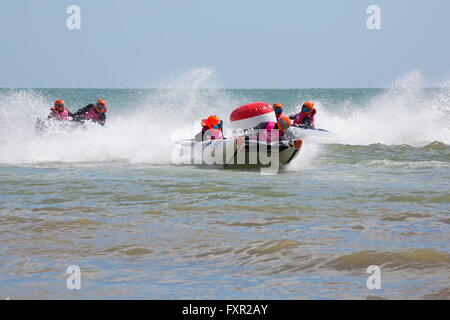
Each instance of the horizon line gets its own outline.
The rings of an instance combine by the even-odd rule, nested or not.
[[[411,88],[418,89],[441,89],[449,88],[449,86],[438,86],[416,87],[413,86],[409,87],[405,86],[405,87],[398,86],[400,87],[321,87],[299,88],[206,88],[192,88],[194,90],[331,90],[354,89],[407,89]],[[0,87],[0,89],[8,89],[12,90],[19,89],[23,89],[46,90],[50,89],[71,90],[77,90],[81,89],[86,90],[170,90],[191,89],[191,88],[175,87],[171,88],[147,87],[86,87],[21,87]]]

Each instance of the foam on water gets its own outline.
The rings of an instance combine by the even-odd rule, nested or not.
[[[37,117],[44,118],[53,101],[47,96],[35,90],[11,90],[0,97],[0,163],[14,164],[56,162],[67,163],[109,161],[124,161],[132,163],[171,163],[172,135],[165,134],[174,129],[185,134],[185,138],[192,138],[196,131],[200,129],[199,123],[202,118],[214,113],[223,119],[226,128],[230,112],[245,101],[245,97],[236,97],[224,90],[215,90],[220,87],[214,68],[198,68],[189,71],[167,82],[162,89],[150,92],[137,107],[135,101],[128,101],[113,117],[108,116],[107,129],[96,125],[87,126],[86,130],[67,131],[57,130],[50,135],[42,136],[35,134],[34,125]],[[437,141],[450,145],[450,88],[432,90],[423,88],[423,78],[419,73],[414,72],[397,80],[394,86],[375,97],[369,98],[361,105],[357,105],[350,100],[341,101],[334,105],[322,104],[319,98],[316,102],[319,112],[317,116],[317,127],[330,129],[334,134],[324,139],[305,141],[301,156],[292,167],[307,167],[320,150],[319,143],[331,143],[357,145],[366,145],[376,143],[391,145],[407,144],[414,146],[423,146]]]
[[[12,90],[0,99],[0,163],[12,163],[73,162],[124,161],[135,163],[171,163],[171,154],[172,146],[171,135],[165,134],[174,129],[180,129],[191,137],[195,131],[194,123],[199,127],[200,119],[209,113],[220,114],[223,109],[229,110],[232,106],[228,97],[219,91],[203,91],[199,89],[212,85],[210,81],[215,71],[206,67],[187,72],[167,84],[166,88],[158,90],[147,97],[137,106],[132,100],[128,105],[122,106],[123,111],[115,117],[109,117],[106,129],[94,124],[87,126],[86,130],[63,130],[56,128],[44,136],[36,134],[34,126],[37,117],[44,118],[53,102],[36,91]]]
[[[328,106],[319,104],[320,112],[317,117],[317,127],[325,128],[330,130],[336,135],[330,136],[329,141],[336,143],[359,145],[365,145],[377,143],[392,145],[408,144],[414,146],[423,146],[438,141],[450,145],[450,87],[435,90],[423,88],[424,78],[417,72],[413,72],[398,79],[392,88],[385,90],[382,94],[370,99],[363,105],[356,105],[349,101],[345,101],[337,106]]]

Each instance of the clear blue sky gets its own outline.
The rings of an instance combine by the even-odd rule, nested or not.
[[[145,0],[116,1],[112,0],[15,0],[0,2],[1,45],[0,50],[0,87],[78,87],[109,88],[158,87],[164,78],[197,67],[213,67],[222,85],[229,88],[257,88],[372,87],[384,86],[398,76],[417,69],[433,82],[448,78],[450,71],[450,0],[413,1],[409,0],[284,1],[222,0],[157,1]],[[381,30],[371,31],[366,28],[366,8],[374,3],[381,8]],[[81,30],[66,29],[67,6],[75,4],[81,7]]]

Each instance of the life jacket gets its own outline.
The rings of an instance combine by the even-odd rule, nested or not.
[[[65,108],[64,107],[64,111],[60,113],[59,111],[58,113],[54,107],[52,107],[51,110],[52,111],[51,118],[60,121],[69,121],[71,120],[69,116],[69,111]]]
[[[314,108],[313,111],[311,113],[307,114],[302,114],[301,112],[297,114],[294,120],[294,124],[298,125],[302,125],[304,124],[306,119],[308,118],[312,121],[311,122],[310,126],[313,127],[315,126],[314,121],[314,115],[316,114],[316,110]]]
[[[279,135],[279,132],[276,130],[274,131],[276,124],[277,123],[273,121],[269,121],[265,129],[260,129],[259,132],[259,140],[265,142],[269,143],[278,139]]]
[[[95,107],[91,107],[91,108],[85,115],[84,119],[87,121],[87,120],[91,120],[95,122],[99,120],[101,113],[95,111]],[[106,113],[106,109],[105,107],[105,111]]]
[[[216,140],[223,139],[223,135],[220,129],[210,129],[208,127],[204,133],[204,140]],[[206,133],[206,138],[205,136]]]

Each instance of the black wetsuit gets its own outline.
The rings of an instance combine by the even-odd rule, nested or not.
[[[262,122],[258,124],[258,125],[253,128],[253,130],[266,130],[269,123],[274,121],[268,121],[266,122]],[[286,132],[279,131],[279,139],[280,141],[286,139],[284,136],[284,133]],[[278,126],[277,128],[276,124],[273,130],[278,130]]]
[[[94,112],[99,113],[99,119],[97,120],[92,119],[92,121],[96,122],[102,125],[103,126],[104,125],[106,121],[106,117],[105,113],[100,113],[95,110],[95,105],[93,104],[89,104],[89,105],[85,107],[80,109],[74,113],[69,113],[69,114],[73,119],[73,121],[79,122],[85,119],[85,115],[92,109],[90,108],[94,108]]]
[[[269,121],[267,122],[262,122],[258,124],[258,125],[253,128],[254,129],[266,129],[268,124],[270,124],[268,123],[273,121]]]

